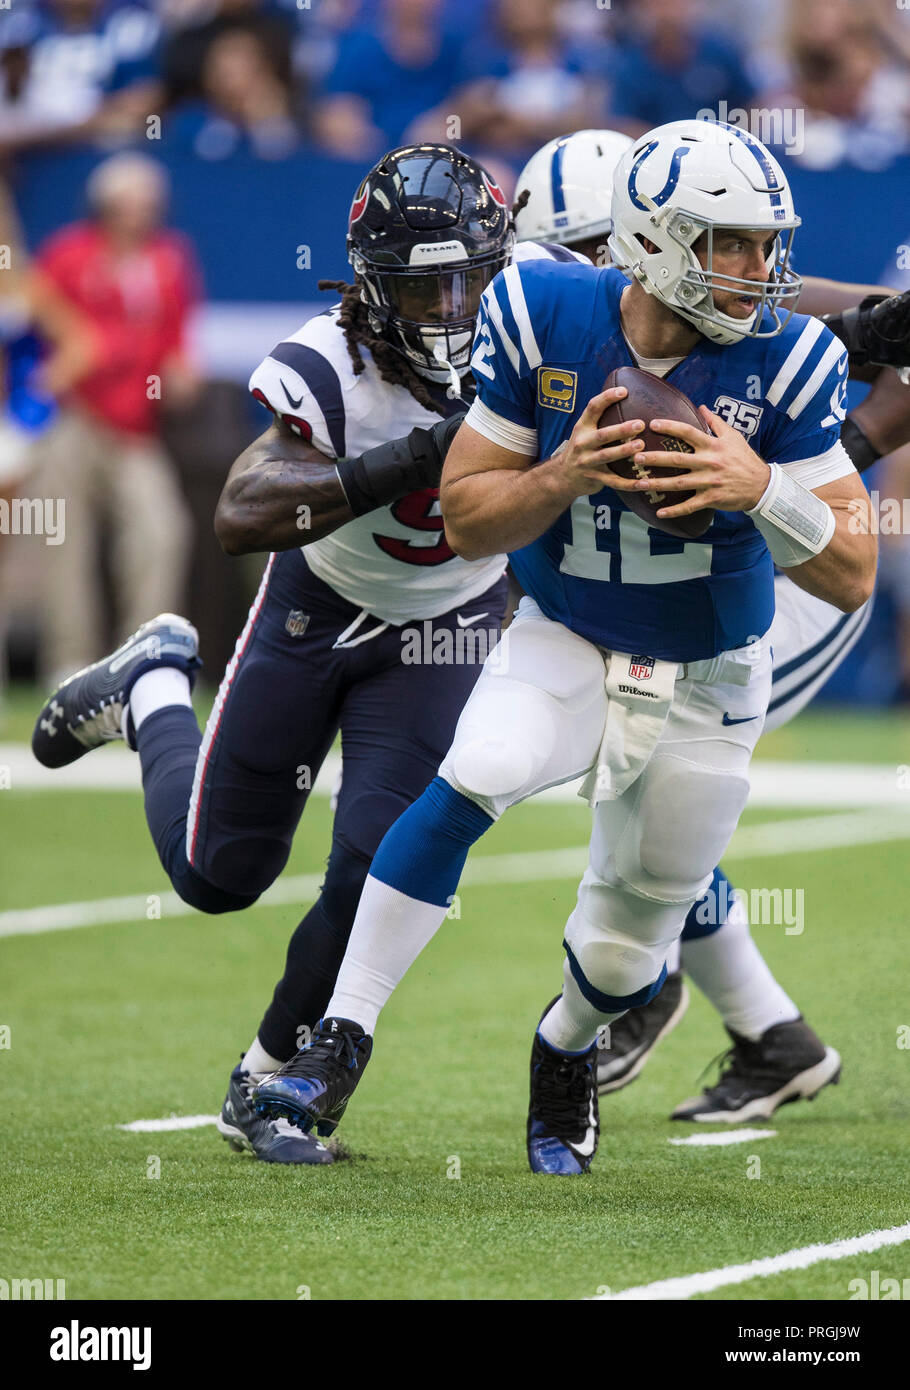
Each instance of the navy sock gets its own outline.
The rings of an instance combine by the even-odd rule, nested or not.
[[[175,890],[183,900],[203,911],[217,913],[249,906],[256,898],[228,893],[208,883],[188,864],[185,846],[187,817],[201,736],[194,711],[185,705],[163,707],[143,720],[135,736],[141,764],[146,818],[161,862]]]

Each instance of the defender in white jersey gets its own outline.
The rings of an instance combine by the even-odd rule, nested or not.
[[[822,1043],[769,970],[752,939],[742,902],[719,869],[706,897],[693,906],[678,945],[671,954],[665,985],[652,1000],[620,1018],[610,1029],[609,1045],[599,1052],[598,1077],[600,1095],[616,1091],[636,1079],[658,1043],[682,1018],[689,1002],[682,972],[691,974],[724,1021],[733,1046],[720,1079],[697,1098],[683,1103],[672,1114],[676,1119],[737,1121],[769,1117],[782,1102],[810,1097],[839,1076],[840,1057]],[[878,287],[836,284],[806,277],[799,307],[823,316],[851,349],[850,372],[868,373],[870,363],[877,363],[871,395],[846,421],[841,437],[859,472],[867,468],[881,455],[910,440],[910,392],[894,371],[910,362],[910,295],[892,296]],[[561,243],[586,255],[596,266],[610,263],[612,173],[631,138],[611,130],[587,130],[552,140],[534,155],[519,175],[516,186],[521,203],[515,214],[517,240],[534,237]],[[873,600],[847,615],[778,574],[775,580],[775,613],[769,635],[772,653],[772,688],[763,731],[779,728],[805,707],[857,643],[869,622]],[[871,446],[868,433],[882,442]]]
[[[197,659],[195,632],[186,620],[168,614],[144,626],[118,653],[66,682],[44,707],[32,743],[41,762],[57,767],[124,731],[141,758],[148,822],[162,861],[180,896],[206,912],[231,911],[253,903],[283,869],[310,787],[338,731],[342,738],[343,775],[326,875],[320,895],[290,940],[286,968],[255,1040],[232,1074],[218,1127],[229,1142],[269,1162],[330,1163],[334,1151],[285,1124],[262,1120],[250,1107],[250,1089],[256,1077],[289,1059],[325,1010],[372,854],[387,828],[431,781],[488,650],[496,643],[505,603],[504,556],[466,563],[447,546],[439,513],[440,433],[457,420],[473,396],[469,359],[479,295],[512,255],[514,233],[503,193],[483,168],[449,146],[424,145],[391,151],[367,174],[353,200],[347,238],[356,281],[342,288],[341,301],[280,344],[253,373],[250,390],[274,415],[274,424],[235,462],[219,504],[215,527],[227,552],[271,551],[258,593],[202,736],[188,698]],[[413,661],[414,638],[448,644],[453,661]],[[563,248],[523,247],[521,258],[572,259]]]

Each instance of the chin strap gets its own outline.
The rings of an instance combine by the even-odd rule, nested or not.
[[[440,366],[448,370],[450,377],[449,391],[453,399],[461,399],[462,393],[461,380],[454,366],[448,358],[442,342],[437,342],[433,348],[433,357]]]

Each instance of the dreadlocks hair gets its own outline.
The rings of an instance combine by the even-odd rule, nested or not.
[[[511,217],[513,221],[529,202],[531,195],[530,189],[523,189],[517,197],[512,206],[511,213]]]
[[[320,280],[317,285],[320,291],[334,290],[341,293],[341,307],[339,324],[344,333],[355,375],[360,375],[366,368],[360,349],[361,345],[369,349],[383,380],[390,384],[403,386],[419,404],[429,411],[444,416],[446,409],[432,398],[426,384],[402,355],[370,327],[368,306],[363,302],[359,285],[340,281]]]

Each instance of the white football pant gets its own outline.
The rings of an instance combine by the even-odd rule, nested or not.
[[[680,669],[667,722],[650,758],[637,780],[616,800],[599,802],[594,811],[589,863],[565,932],[569,964],[585,998],[604,1013],[627,1008],[633,996],[658,978],[670,945],[678,938],[691,905],[704,891],[731,837],[749,794],[748,765],[763,724],[770,691],[771,665],[768,642],[760,638],[747,649],[726,655],[750,670],[747,684],[711,683]],[[506,808],[545,788],[583,776],[596,764],[606,723],[605,658],[598,647],[544,616],[534,601],[525,596],[510,628],[490,657],[463,712],[439,775],[497,819]]]

